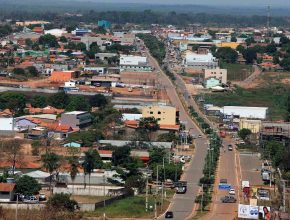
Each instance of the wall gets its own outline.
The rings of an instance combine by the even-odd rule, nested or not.
[[[227,82],[227,69],[221,69],[217,68],[215,69],[205,69],[204,72],[204,78],[206,79],[212,77],[214,77],[218,79],[223,83],[226,84]]]
[[[148,107],[144,107],[142,110],[142,117],[153,117],[156,119],[161,119],[157,122],[161,125],[176,125],[176,109],[175,107],[165,106],[150,106]]]
[[[18,204],[18,209],[39,209],[37,210],[44,208],[45,206],[45,204],[24,204],[20,203],[22,204]],[[17,205],[16,203],[0,203],[0,206],[5,209],[16,209]]]

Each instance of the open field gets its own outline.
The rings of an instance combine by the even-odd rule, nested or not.
[[[205,94],[205,103],[210,103],[219,106],[229,105],[230,106],[242,106],[265,107],[269,107],[269,120],[282,120],[286,117],[287,113],[286,105],[288,93],[289,93],[288,88],[280,84],[275,84],[268,87],[259,88],[244,90],[246,89],[238,88],[232,92],[226,93],[219,93]]]
[[[248,77],[248,76],[252,74],[253,70],[253,69],[252,65],[238,64],[221,63],[221,68],[224,68],[228,70],[228,80],[231,81],[242,81]]]
[[[102,216],[105,211],[107,217],[111,217],[112,218],[116,217],[123,218],[121,217],[134,218],[153,218],[154,216],[154,209],[153,211],[154,203],[154,199],[152,195],[150,195],[148,201],[149,201],[149,210],[150,211],[146,212],[145,207],[145,197],[143,196],[138,196],[130,197],[117,201],[116,201],[109,205],[104,208],[100,208],[96,209],[96,211],[84,214],[87,216],[94,217]],[[163,210],[165,211],[169,204],[169,201],[165,200],[164,201]],[[158,212],[158,214],[161,214],[161,206],[157,206]],[[158,201],[161,202],[161,199],[157,198]],[[150,208],[151,206],[152,208],[151,210]]]

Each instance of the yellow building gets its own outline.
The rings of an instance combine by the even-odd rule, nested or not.
[[[261,120],[254,120],[244,119],[240,119],[239,125],[240,129],[244,129],[243,128],[251,130],[251,132],[255,134],[259,132],[260,132],[261,128],[262,125]]]
[[[239,44],[240,46],[240,43],[234,42],[224,42],[217,44],[217,47],[229,47],[233,49],[236,49]]]
[[[158,120],[158,124],[161,125],[176,125],[176,123],[178,116],[177,112],[175,107],[167,106],[147,106],[149,107],[144,107],[142,110],[142,116],[143,118],[148,117],[153,117]]]

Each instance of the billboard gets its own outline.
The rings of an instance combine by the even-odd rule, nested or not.
[[[250,219],[257,219],[270,220],[271,215],[270,208],[270,207],[263,206],[259,206],[249,205],[239,204],[238,211],[238,216],[239,218]]]
[[[230,190],[231,189],[231,185],[229,184],[219,184],[218,187],[219,190]]]
[[[259,207],[257,206],[247,205],[239,204],[238,211],[238,216],[239,218],[252,219],[258,219],[259,209]]]

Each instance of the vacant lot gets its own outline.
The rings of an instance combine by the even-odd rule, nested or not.
[[[231,81],[242,81],[248,77],[248,76],[252,74],[253,70],[253,69],[252,65],[238,64],[234,64],[222,63],[221,66],[221,68],[224,68],[228,70],[228,80]]]
[[[225,93],[214,93],[205,95],[205,102],[213,104],[219,106],[226,106],[224,105],[233,106],[241,106],[264,107],[269,107],[269,120],[282,120],[286,118],[287,112],[287,106],[289,90],[285,85],[279,84],[273,84],[266,87],[261,88],[249,89],[246,90],[241,88],[236,88],[233,92]]]

